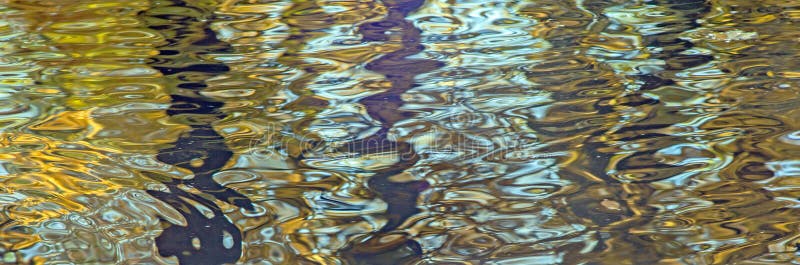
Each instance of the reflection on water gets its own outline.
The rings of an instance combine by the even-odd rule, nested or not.
[[[798,57],[800,1],[686,0],[618,1],[593,0],[489,1],[447,0],[305,1],[215,0],[103,1],[5,0],[0,6],[0,259],[6,264],[224,264],[730,264],[798,264],[800,173],[800,65]]]

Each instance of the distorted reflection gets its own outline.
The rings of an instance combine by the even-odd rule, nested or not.
[[[0,264],[794,264],[799,263],[800,122],[800,0],[659,0],[625,1],[587,0],[488,1],[452,0],[148,0],[5,0],[0,7]]]

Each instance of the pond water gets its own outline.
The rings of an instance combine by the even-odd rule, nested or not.
[[[0,9],[0,264],[797,264],[800,231],[800,1],[790,0],[474,0],[150,0],[3,0]]]

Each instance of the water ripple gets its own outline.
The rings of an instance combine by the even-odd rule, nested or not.
[[[0,193],[0,255],[3,263],[169,264],[199,262],[258,264],[457,264],[781,264],[796,263],[800,136],[798,102],[797,1],[690,0],[616,1],[589,0],[495,1],[390,0],[382,1],[120,1],[116,0],[52,1],[13,0],[0,3]]]

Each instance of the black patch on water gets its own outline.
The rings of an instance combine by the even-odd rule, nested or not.
[[[671,124],[634,124],[636,125],[632,125],[624,127],[616,131],[618,133],[639,132],[651,130],[655,130],[667,128],[668,128],[674,125]]]
[[[240,193],[225,187],[213,180],[212,176],[227,163],[234,153],[225,145],[225,139],[213,129],[212,123],[225,117],[219,110],[224,104],[201,95],[197,93],[208,86],[203,82],[197,80],[178,84],[177,88],[192,91],[194,93],[171,94],[172,103],[166,113],[171,116],[183,116],[192,129],[178,138],[172,147],[160,150],[156,157],[159,161],[189,170],[195,174],[192,179],[173,179],[158,177],[167,187],[168,191],[147,191],[150,195],[167,203],[174,208],[179,210],[187,222],[187,226],[169,225],[155,240],[160,254],[164,256],[176,256],[182,264],[220,264],[236,262],[241,255],[242,235],[238,228],[229,221],[214,202],[203,197],[186,191],[179,187],[183,185],[213,196],[217,199],[248,210],[253,210],[252,202]],[[208,24],[200,19],[183,15],[158,15],[152,16],[171,20],[168,25],[150,25],[153,30],[173,31],[173,38],[169,38],[160,51],[159,56],[175,57],[180,55],[180,50],[200,51],[196,54],[230,51],[231,46],[218,40],[213,31],[208,28]],[[173,59],[156,57],[151,60],[151,66],[166,76],[187,72],[211,75],[227,72],[231,69],[224,64],[208,63],[198,60],[194,64],[182,65],[170,65]],[[172,0],[173,6],[180,6],[194,9],[202,14],[204,10],[186,5],[184,1]],[[188,44],[190,39],[198,36],[203,37]],[[199,249],[194,246],[193,241],[200,241]],[[146,10],[140,15],[147,16]]]
[[[159,55],[166,56],[172,55],[176,55],[180,54],[180,51],[176,50],[159,50]]]
[[[650,90],[664,86],[676,84],[673,80],[669,79],[664,79],[655,75],[651,74],[647,74],[641,75],[636,76],[638,80],[642,83],[639,90]]]
[[[155,30],[159,31],[164,30],[172,30],[176,28],[176,26],[174,25],[160,25],[156,26],[149,26],[149,28]]]
[[[223,64],[195,64],[184,67],[172,67],[154,66],[152,67],[158,70],[165,75],[170,75],[179,73],[184,72],[192,72],[215,73],[222,73],[230,71],[229,67]]]
[[[229,222],[220,210],[201,197],[170,186],[170,192],[165,192],[149,190],[148,194],[161,200],[178,209],[187,221],[187,226],[172,225],[165,229],[160,236],[155,239],[157,247],[161,256],[177,256],[181,264],[222,264],[236,262],[241,254],[241,233],[236,226]],[[205,209],[211,210],[213,217],[209,218],[199,211],[196,207],[184,200],[189,199],[203,205]],[[200,249],[195,248],[192,242],[196,237],[200,244]]]
[[[181,84],[180,84],[176,87],[187,89],[199,89],[206,88],[207,86],[206,84],[202,83],[183,83]]]

